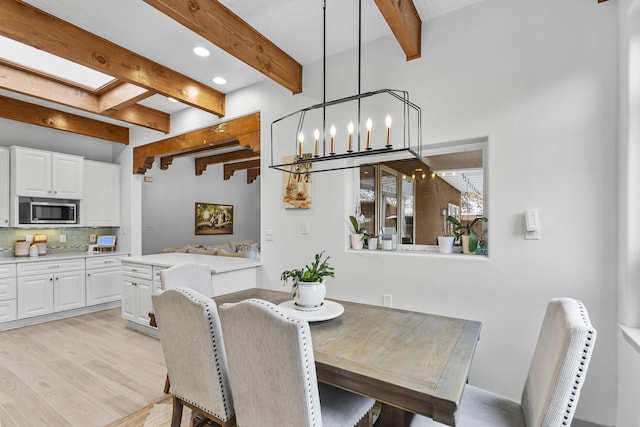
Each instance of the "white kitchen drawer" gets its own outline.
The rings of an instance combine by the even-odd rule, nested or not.
[[[114,257],[100,257],[98,258],[86,258],[86,269],[90,269],[112,267],[121,267],[121,262],[120,258]]]
[[[17,270],[18,276],[49,273],[54,273],[66,271],[83,270],[85,267],[85,262],[84,258],[80,258],[76,259],[59,261],[51,261],[47,262],[43,261],[22,263],[18,265]]]
[[[10,321],[17,320],[17,308],[16,299],[0,301],[0,323]]]
[[[8,300],[16,298],[16,280],[15,276],[10,278],[0,278],[0,301]]]
[[[130,263],[128,262],[122,262],[123,274],[132,277],[140,278],[150,280],[152,280],[152,266],[150,265]]]
[[[1,264],[0,267],[0,278],[7,277],[15,277],[16,275],[16,264]]]

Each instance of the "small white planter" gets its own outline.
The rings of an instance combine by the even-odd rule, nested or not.
[[[355,233],[357,234],[352,234],[350,235],[351,239],[351,245],[352,249],[362,249],[364,245],[363,236],[364,235],[360,234]]]
[[[293,298],[295,304],[303,310],[318,309],[322,306],[323,301],[326,294],[326,286],[324,280],[320,282],[298,282],[297,289]]]
[[[453,248],[454,238],[453,236],[438,236],[438,238],[439,252],[448,254],[453,252]]]
[[[378,238],[376,237],[377,238],[370,237],[367,241],[368,249],[371,250],[377,250],[378,248]]]

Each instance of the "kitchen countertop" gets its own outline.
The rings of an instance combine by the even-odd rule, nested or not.
[[[130,263],[137,263],[167,267],[186,262],[199,263],[209,265],[210,269],[212,273],[220,273],[258,267],[262,264],[260,260],[245,258],[209,255],[182,253],[163,253],[161,254],[155,254],[130,257],[123,261]]]
[[[0,265],[5,264],[49,261],[56,261],[81,258],[89,258],[111,256],[119,256],[124,257],[128,256],[128,252],[119,252],[104,252],[96,253],[80,252],[57,254],[48,254],[35,257],[31,257],[27,256],[23,257],[0,257]]]

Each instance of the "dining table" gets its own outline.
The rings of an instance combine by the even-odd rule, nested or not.
[[[325,320],[309,322],[311,333],[318,381],[373,398],[380,402],[382,409],[375,427],[408,425],[413,414],[419,414],[451,426],[456,426],[456,413],[461,401],[481,329],[481,323],[476,321],[340,300],[329,299],[343,308],[339,316]],[[291,299],[291,293],[265,289],[254,288],[215,297],[216,304],[232,303],[252,298],[262,299],[277,305],[286,305]]]

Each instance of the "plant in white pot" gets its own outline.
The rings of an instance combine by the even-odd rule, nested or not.
[[[462,243],[463,253],[468,254],[474,254],[478,246],[479,238],[478,234],[473,229],[479,221],[486,222],[488,221],[486,217],[477,217],[465,224],[453,216],[448,216],[447,221],[451,222],[454,226],[452,232],[455,235],[456,239],[460,239]]]
[[[282,272],[281,279],[284,283],[290,278],[292,282],[292,296],[296,307],[305,310],[320,309],[326,293],[325,277],[334,277],[334,268],[328,264],[330,257],[326,255],[323,260],[324,250],[318,254],[316,254],[311,264],[299,269],[286,270]]]
[[[352,249],[363,249],[365,240],[367,243],[371,239],[375,239],[375,245],[377,249],[377,244],[378,236],[369,233],[367,229],[360,226],[360,222],[355,216],[351,215],[349,219],[351,223],[352,233],[350,236],[351,238],[351,245]],[[364,219],[364,215],[359,218]]]

